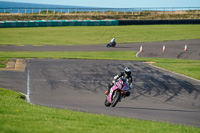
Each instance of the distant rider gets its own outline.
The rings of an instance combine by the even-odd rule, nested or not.
[[[110,42],[110,44],[114,45],[115,43],[116,45],[115,38],[112,38]]]
[[[129,96],[130,95],[130,91],[132,88],[133,87],[132,82],[131,69],[129,67],[125,67],[124,72],[122,72],[118,75],[115,76],[113,82],[114,83],[108,84],[108,89],[105,93],[106,95],[109,94],[111,88],[114,84],[117,79],[122,78],[127,79],[129,84],[129,89],[126,93],[126,96]]]

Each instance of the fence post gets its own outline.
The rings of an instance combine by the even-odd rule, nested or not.
[[[46,14],[47,16],[48,14],[48,8]]]
[[[32,14],[33,16],[34,9],[32,7]]]
[[[4,9],[4,14],[5,16],[6,9]]]
[[[12,14],[12,7],[11,10],[10,9],[11,12],[11,16]]]

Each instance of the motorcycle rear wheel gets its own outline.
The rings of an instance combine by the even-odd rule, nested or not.
[[[120,98],[121,93],[119,91],[115,91],[113,95],[113,102],[111,104],[112,107],[115,107],[118,102]]]

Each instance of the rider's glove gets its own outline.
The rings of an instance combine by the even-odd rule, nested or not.
[[[112,81],[113,85],[116,81],[114,80]]]
[[[115,81],[118,77],[118,75],[114,77]]]

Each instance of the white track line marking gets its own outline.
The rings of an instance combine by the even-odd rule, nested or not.
[[[139,50],[136,55],[137,59],[138,58],[138,54],[141,52]]]
[[[27,95],[21,92],[18,92],[21,94],[27,97]]]
[[[167,70],[168,69],[161,68],[157,66],[155,66],[151,64],[150,65],[152,66],[159,69],[170,72],[177,75],[182,76],[186,78],[188,78],[194,80],[198,82],[200,82],[200,80],[195,79],[181,74],[171,71]]]
[[[27,102],[30,103],[31,103],[30,100],[30,81],[29,68],[29,60],[27,60],[27,93],[26,98],[27,96]]]
[[[170,72],[174,74],[188,78],[194,80],[198,82],[200,82],[200,80],[195,79],[181,74],[174,72],[170,71],[166,69],[161,68],[157,66],[155,66],[150,63],[150,65],[156,68]],[[140,52],[139,50],[136,55],[137,59]]]

